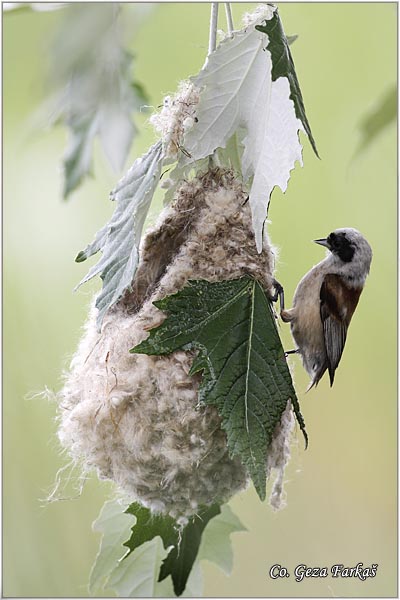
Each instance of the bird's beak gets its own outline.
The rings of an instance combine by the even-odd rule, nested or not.
[[[325,247],[329,249],[330,247],[326,238],[322,238],[320,239],[312,240],[316,243]]]

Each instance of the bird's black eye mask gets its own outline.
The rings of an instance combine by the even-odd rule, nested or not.
[[[340,259],[344,262],[350,262],[354,255],[355,249],[351,242],[347,238],[345,233],[332,233],[328,236],[327,241],[332,252],[339,256]]]

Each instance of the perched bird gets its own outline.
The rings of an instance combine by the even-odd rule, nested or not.
[[[342,355],[350,322],[369,272],[372,258],[372,251],[370,245],[360,232],[352,228],[342,228],[334,231],[326,238],[314,240],[314,242],[326,247],[330,251],[325,259],[312,268],[300,281],[295,292],[292,309],[285,310],[281,304],[281,317],[284,322],[290,322],[292,335],[297,346],[295,351],[301,355],[304,367],[312,379],[307,391],[317,384],[328,368],[331,387],[334,381],[334,376]]]

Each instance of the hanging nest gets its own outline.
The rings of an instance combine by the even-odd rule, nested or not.
[[[191,351],[178,351],[166,356],[130,355],[129,350],[145,339],[150,329],[162,323],[166,316],[152,303],[182,289],[189,279],[204,279],[212,282],[239,278],[246,274],[256,278],[268,295],[273,293],[274,254],[265,233],[262,254],[257,253],[251,222],[250,206],[241,184],[230,170],[214,169],[180,186],[171,205],[163,211],[156,226],[148,231],[143,240],[140,251],[141,259],[131,288],[106,315],[100,334],[96,327],[97,310],[93,304],[84,334],[59,397],[59,440],[85,471],[96,469],[100,478],[113,480],[129,501],[138,501],[153,511],[170,515],[175,518],[185,518],[195,513],[199,506],[226,501],[248,485],[248,474],[238,457],[230,458],[220,416],[215,407],[198,405],[198,391],[201,375],[188,376],[194,355]],[[267,472],[274,468],[279,472],[269,501],[277,508],[281,504],[283,473],[289,454],[289,442],[294,420],[289,402],[269,449]]]

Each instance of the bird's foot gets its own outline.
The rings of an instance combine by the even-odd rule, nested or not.
[[[288,309],[290,310],[281,310],[280,314],[282,321],[286,323],[290,323],[294,318],[292,309]]]
[[[273,279],[273,286],[275,290],[275,292],[270,298],[272,302],[276,302],[279,298],[280,303],[280,307],[281,313],[284,309],[284,290],[282,285],[275,279]]]

